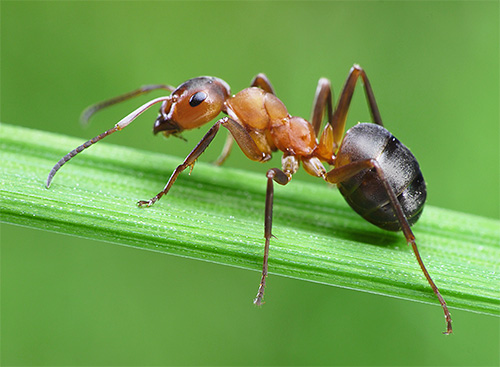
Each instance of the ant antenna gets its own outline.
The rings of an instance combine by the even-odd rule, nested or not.
[[[51,170],[48,176],[46,183],[46,187],[49,188],[54,176],[61,167],[72,158],[82,151],[87,148],[111,134],[117,131],[121,130],[127,126],[134,120],[144,112],[152,106],[157,103],[169,100],[172,97],[168,96],[164,96],[152,100],[143,105],[132,112],[121,120],[112,128],[104,132],[74,149],[64,156],[57,162]]]
[[[97,112],[105,108],[136,97],[154,90],[160,89],[165,90],[172,92],[176,89],[169,85],[160,84],[158,85],[147,85],[143,86],[138,89],[110,99],[90,106],[83,111],[80,117],[80,121],[82,125],[87,125],[91,117]]]

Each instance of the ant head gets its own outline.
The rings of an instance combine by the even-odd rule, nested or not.
[[[196,128],[214,119],[221,111],[225,111],[225,101],[230,95],[230,89],[228,84],[219,78],[211,77],[198,77],[187,81],[179,86],[172,94],[169,99],[165,100],[162,105],[153,129],[154,133],[162,132],[165,136],[176,135],[185,130]]]

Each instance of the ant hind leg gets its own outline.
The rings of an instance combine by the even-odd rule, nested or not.
[[[425,277],[439,301],[445,314],[445,319],[447,328],[444,334],[448,335],[452,333],[451,315],[448,309],[447,305],[440,292],[430,275],[424,264],[418,249],[414,235],[406,217],[394,191],[391,187],[382,169],[376,159],[367,159],[365,160],[355,161],[340,167],[333,169],[326,174],[325,181],[336,184],[352,177],[358,173],[366,169],[374,169],[383,185],[398,219],[402,231],[406,239],[407,243],[411,246],[420,267]]]

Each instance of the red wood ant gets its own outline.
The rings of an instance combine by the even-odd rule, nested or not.
[[[279,150],[283,152],[282,169],[274,168],[267,170],[267,187],[265,209],[265,244],[262,277],[254,303],[258,305],[262,304],[268,268],[268,257],[272,226],[273,182],[286,186],[301,163],[307,173],[337,185],[349,205],[366,220],[386,230],[395,231],[402,230],[407,241],[412,248],[422,271],[444,310],[447,327],[445,334],[452,333],[451,317],[445,302],[423,263],[415,241],[415,237],[410,228],[420,217],[426,197],[426,186],[417,161],[411,152],[384,127],[373,92],[365,71],[357,64],[351,68],[335,110],[333,106],[330,81],[324,78],[319,80],[314,101],[311,123],[300,117],[290,116],[284,104],[277,98],[270,82],[264,74],[257,75],[252,82],[251,86],[232,96],[229,85],[221,79],[213,77],[200,77],[188,80],[176,88],[166,85],[150,85],[89,107],[81,116],[86,121],[98,110],[153,90],[161,89],[171,91],[171,95],[153,99],[137,109],[121,120],[111,129],[84,143],[60,159],[51,170],[46,185],[48,189],[56,172],[71,158],[98,141],[111,134],[124,128],[153,105],[162,102],[161,107],[153,129],[154,133],[178,136],[181,132],[199,127],[214,119],[221,111],[228,115],[216,122],[181,164],[175,169],[163,190],[149,200],[138,202],[138,206],[151,206],[170,190],[179,174],[187,168],[192,169],[196,161],[212,141],[221,126],[225,127],[230,133],[217,163],[222,164],[229,154],[234,140],[245,154],[252,161],[264,162],[270,159],[272,152]],[[358,77],[362,79],[373,122],[357,124],[344,134],[346,118]],[[328,121],[320,136],[320,127],[325,114]],[[323,162],[335,167],[327,172]]]

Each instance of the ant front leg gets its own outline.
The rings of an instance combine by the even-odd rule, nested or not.
[[[391,187],[382,169],[376,159],[367,159],[349,163],[343,166],[333,169],[326,174],[325,181],[336,184],[344,181],[364,170],[374,168],[383,185],[398,219],[399,223],[407,242],[411,246],[420,267],[424,275],[440,303],[444,312],[447,328],[444,334],[452,334],[451,316],[446,303],[424,264],[419,252],[414,235],[410,228],[410,226],[394,191]]]
[[[270,81],[265,74],[259,72],[254,78],[251,83],[251,87],[258,87],[262,89],[266,92],[275,95],[274,89]],[[228,134],[222,151],[221,153],[214,163],[215,165],[220,166],[223,164],[228,157],[231,151],[233,144],[234,140],[230,133]]]
[[[172,174],[163,190],[154,197],[146,201],[140,201],[137,203],[139,207],[146,206],[148,207],[152,205],[168,192],[176,180],[180,173],[189,167],[193,168],[196,161],[209,145],[215,137],[221,124],[229,130],[230,134],[236,141],[242,150],[249,159],[256,161],[264,161],[270,158],[268,155],[259,150],[259,149],[251,137],[242,126],[235,121],[227,117],[226,117],[216,122],[186,158],[183,163],[176,168]]]
[[[284,156],[282,160],[283,170],[275,168],[268,170],[267,175],[267,184],[265,208],[265,245],[261,280],[257,294],[254,300],[254,304],[262,306],[264,294],[267,274],[268,274],[268,263],[270,240],[272,236],[272,227],[273,205],[274,192],[273,181],[281,185],[286,185],[291,179],[293,174],[297,171],[299,164],[297,157],[293,156]]]
[[[254,78],[251,83],[251,87],[258,87],[271,94],[276,95],[275,91],[270,81],[267,76],[263,73],[258,73]]]

